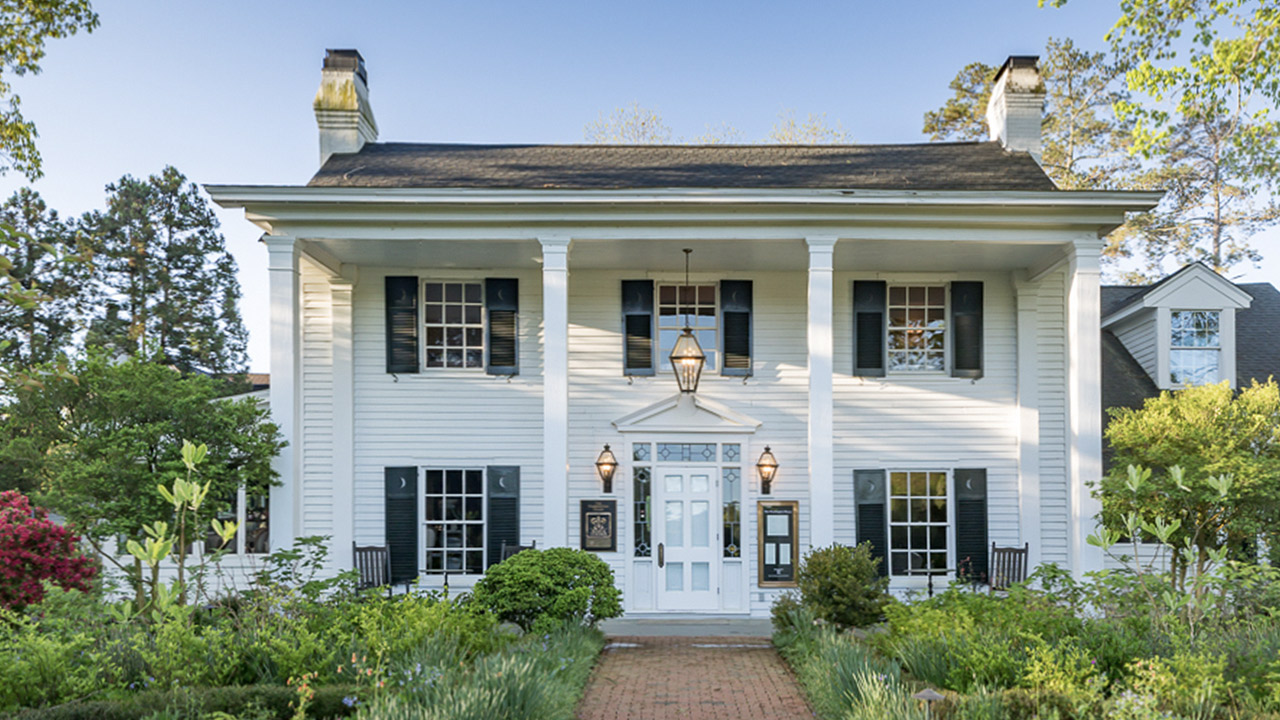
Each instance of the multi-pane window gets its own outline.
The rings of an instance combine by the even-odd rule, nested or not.
[[[1175,386],[1208,384],[1219,380],[1220,335],[1218,311],[1172,311],[1171,316],[1170,382]]]
[[[478,469],[428,469],[425,474],[426,573],[460,572],[470,574],[482,574],[484,569],[485,535],[485,504],[483,472]]]
[[[900,285],[888,287],[888,367],[890,371],[942,372],[946,369],[945,347],[946,325],[946,287],[939,285]]]
[[[423,286],[424,305],[423,309],[426,357],[426,368],[484,368],[483,282],[440,282],[426,281]]]
[[[947,472],[938,471],[891,471],[889,478],[890,569],[893,576],[906,576],[928,572],[945,573],[948,569],[949,513]]]
[[[670,370],[669,356],[685,326],[690,328],[706,356],[705,370],[717,369],[717,288],[715,284],[703,285],[658,285],[658,312],[659,354],[662,368]]]
[[[237,534],[224,545],[222,538],[209,528],[206,532],[204,547],[205,554],[212,554],[220,549],[230,554],[265,554],[269,552],[268,528],[269,495],[248,495],[241,489],[232,499],[230,503],[215,515],[220,522],[237,522]]]

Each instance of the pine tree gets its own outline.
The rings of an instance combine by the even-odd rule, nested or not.
[[[80,329],[91,302],[90,274],[91,266],[88,261],[88,248],[83,239],[48,206],[38,193],[28,188],[21,188],[0,207],[0,221],[12,229],[7,275],[15,290],[25,296],[33,298],[32,302],[0,302],[0,336],[5,342],[0,348],[0,363],[12,368],[24,368],[53,360],[72,345],[76,331]]]
[[[245,367],[247,336],[238,311],[240,292],[234,260],[227,251],[214,213],[198,187],[172,166],[142,181],[127,175],[107,187],[107,210],[90,214],[82,220],[96,238],[100,261],[98,277],[107,299],[90,331],[87,343],[127,353],[156,354],[183,371],[218,374],[242,372]]]

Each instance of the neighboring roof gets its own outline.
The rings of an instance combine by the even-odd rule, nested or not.
[[[316,187],[504,189],[578,189],[587,190],[673,188],[814,189],[1026,191],[1053,191],[1057,188],[1027,152],[1006,152],[997,141],[884,145],[488,145],[389,143],[366,144],[358,153],[333,154],[307,185]]]
[[[1236,316],[1237,351],[1236,355],[1237,387],[1246,387],[1253,378],[1262,383],[1273,376],[1280,380],[1280,290],[1268,283],[1241,283],[1236,286],[1248,293],[1253,299],[1250,307],[1238,310]]]
[[[252,387],[253,391],[261,390],[269,388],[269,373],[247,373],[245,377],[247,381]]]
[[[1100,317],[1105,318],[1143,297],[1154,286],[1150,285],[1140,286],[1101,286],[1101,308]]]

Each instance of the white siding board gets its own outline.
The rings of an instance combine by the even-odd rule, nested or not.
[[[1157,377],[1157,325],[1155,308],[1140,311],[1110,329],[1154,382]]]
[[[1066,314],[1067,272],[1064,268],[1041,280],[1038,341],[1039,375],[1041,386],[1039,395],[1041,488],[1041,562],[1053,562],[1065,567],[1067,563],[1068,502],[1067,483],[1067,454],[1069,438],[1067,422],[1067,355]]]
[[[306,258],[300,262],[300,284],[302,295],[301,361],[300,365],[301,413],[297,421],[301,436],[301,493],[297,496],[301,501],[301,525],[298,530],[300,535],[332,535],[334,531],[335,504],[334,499],[333,445],[334,441],[333,386],[333,324],[330,286],[326,273]]]

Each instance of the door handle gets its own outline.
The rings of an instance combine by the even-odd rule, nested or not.
[[[664,544],[659,542],[658,551],[658,567],[660,568],[664,567]]]

